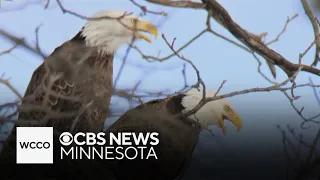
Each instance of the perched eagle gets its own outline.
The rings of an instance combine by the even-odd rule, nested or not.
[[[89,20],[75,37],[56,48],[52,54],[35,70],[25,93],[25,97],[21,106],[22,111],[19,114],[19,119],[27,121],[30,120],[43,122],[42,126],[52,126],[61,131],[69,131],[74,121],[77,121],[75,129],[78,131],[85,131],[98,132],[103,130],[104,122],[107,117],[113,88],[113,60],[115,51],[122,45],[131,42],[134,36],[138,39],[142,39],[151,42],[149,38],[140,32],[141,31],[150,33],[157,37],[158,32],[155,26],[134,15],[121,11],[114,11],[106,10],[98,13],[93,16],[94,18],[105,17],[109,17],[113,18],[124,17],[117,19],[104,18]],[[43,106],[43,108],[31,108],[33,111],[23,111],[30,105],[36,105]],[[52,110],[58,113],[47,112]]]
[[[209,127],[211,125],[219,125],[224,135],[226,135],[226,129],[224,123],[224,119],[228,119],[240,130],[242,126],[242,121],[227,99],[222,99],[209,102],[202,107],[196,114],[188,117],[184,116],[184,113],[194,108],[199,103],[202,98],[202,92],[196,89],[192,89],[187,92],[163,99],[152,100],[128,111],[106,130],[106,140],[108,141],[110,132],[115,134],[118,132],[132,132],[136,133],[159,132],[159,145],[154,148],[158,159],[151,158],[141,160],[139,155],[138,159],[130,160],[109,160],[105,162],[109,168],[114,174],[118,180],[127,179],[174,179],[182,176],[187,166],[197,142],[201,129]],[[215,91],[207,91],[205,96],[212,97],[215,95]]]
[[[18,120],[28,123],[26,126],[53,126],[55,130],[62,132],[67,131],[80,132],[98,132],[103,131],[105,121],[107,117],[113,89],[113,62],[114,54],[120,46],[130,43],[134,39],[143,39],[148,42],[152,42],[149,38],[141,32],[145,32],[154,35],[157,39],[158,31],[156,26],[136,16],[123,11],[116,11],[104,10],[96,14],[86,22],[82,29],[70,40],[55,49],[34,72],[26,91],[19,113]],[[16,130],[15,126],[7,141],[10,145],[9,146],[15,148],[15,142]],[[15,150],[8,150],[8,144],[3,148],[2,156],[8,152],[15,156]]]

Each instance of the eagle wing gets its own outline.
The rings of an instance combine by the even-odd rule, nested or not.
[[[112,125],[107,129],[106,134],[107,142],[109,137],[109,133],[126,132],[144,133],[149,132],[158,132],[159,143],[154,149],[158,159],[153,158],[140,160],[139,158],[134,160],[118,160],[113,162],[108,160],[109,166],[117,178],[118,179],[136,178],[143,179],[174,179],[181,175],[180,172],[183,172],[188,162],[192,155],[193,150],[197,142],[200,132],[200,127],[197,123],[192,123],[181,114],[176,116],[172,114],[166,109],[164,100],[154,100],[130,110],[123,115]],[[144,152],[143,156],[147,156],[147,152]]]
[[[104,127],[93,127],[92,119],[102,119],[104,116],[98,106],[91,106],[84,111],[83,106],[91,99],[96,97],[92,87],[95,82],[87,80],[88,76],[85,72],[92,71],[93,64],[97,58],[96,51],[86,46],[84,42],[80,42],[68,41],[55,49],[53,53],[45,59],[45,61],[34,71],[22,102],[19,112],[19,122],[24,122],[22,126],[26,125],[29,126],[53,126],[57,130],[61,132],[73,129],[84,131],[97,131],[96,129],[100,128],[100,132]],[[15,134],[15,127],[11,134]],[[92,97],[86,97],[92,94]]]
[[[66,131],[73,124],[69,121],[75,118],[72,111],[76,114],[76,112],[81,106],[81,100],[77,101],[76,98],[80,99],[81,94],[76,90],[77,86],[72,77],[72,63],[81,55],[78,53],[82,53],[85,51],[79,51],[80,47],[84,48],[84,45],[67,42],[55,49],[53,53],[48,57],[45,60],[34,72],[32,76],[21,105],[21,109],[19,114],[18,120],[30,121],[35,122],[34,126],[53,126],[60,131]],[[74,55],[77,50],[76,56]]]

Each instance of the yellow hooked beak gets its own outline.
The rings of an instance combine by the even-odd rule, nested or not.
[[[134,25],[132,26],[134,27],[129,27],[130,31],[131,30],[146,32],[152,35],[157,39],[158,35],[158,30],[156,26],[148,22],[144,21],[139,21]],[[141,33],[137,32],[136,34],[137,38],[140,38],[145,40],[150,43],[152,42],[150,38],[145,35]]]
[[[225,137],[226,135],[226,128],[224,122],[225,119],[230,120],[233,125],[237,128],[237,132],[239,132],[242,127],[242,121],[237,113],[233,111],[229,111],[229,112],[223,115],[222,116],[221,120],[218,121],[220,128],[221,128],[224,135]]]

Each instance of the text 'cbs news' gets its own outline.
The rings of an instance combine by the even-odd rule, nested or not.
[[[96,133],[90,132],[79,132],[75,134],[72,134],[68,132],[62,132],[59,137],[59,144],[55,149],[59,149],[59,153],[60,159],[93,159],[119,160],[126,159],[132,160],[135,159],[158,159],[154,147],[159,144],[158,132],[139,133],[125,132],[113,133],[107,134],[103,132]],[[17,150],[17,164],[53,164],[54,154],[54,144],[53,127],[17,127],[17,140],[16,144]],[[55,156],[58,155],[55,151]]]

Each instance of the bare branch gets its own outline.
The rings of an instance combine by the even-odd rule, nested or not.
[[[132,14],[133,13],[128,13],[126,12],[122,15],[118,17],[102,16],[104,17],[91,17],[85,16],[70,10],[66,9],[62,4],[60,0],[56,0],[57,3],[59,7],[64,14],[67,13],[75,16],[82,19],[88,20],[92,20],[109,19],[114,19],[119,20],[123,18]]]
[[[51,0],[47,0],[47,2],[44,7],[44,9],[47,9],[49,7],[50,1]]]
[[[48,56],[46,55],[42,52],[40,52],[35,48],[26,43],[24,39],[22,38],[18,38],[5,31],[1,29],[0,30],[0,35],[4,36],[6,38],[14,43],[22,46],[29,51],[35,54],[35,55],[42,56],[40,57],[44,58]]]
[[[140,4],[133,0],[130,0],[133,4],[141,9],[145,16],[147,13],[159,15],[166,16],[168,15],[166,12],[162,11],[161,12],[151,11],[147,9],[147,6],[140,5]]]
[[[15,44],[14,46],[8,49],[1,52],[0,51],[0,56],[4,54],[10,53],[12,50],[16,48],[19,44]]]
[[[203,81],[200,76],[200,72],[193,62],[192,61],[188,59],[183,56],[179,55],[177,51],[175,51],[173,45],[174,45],[174,41],[170,44],[166,38],[164,34],[162,34],[162,38],[164,39],[166,43],[174,53],[174,54],[182,60],[187,62],[192,65],[192,66],[196,72],[198,81],[197,82],[196,84],[191,87],[196,88],[198,88],[200,85],[201,84],[203,88],[203,97],[205,97],[205,91],[206,87],[204,82]]]
[[[136,46],[132,46],[132,48],[138,51],[142,57],[144,59],[145,59],[150,62],[157,61],[164,61],[176,55],[174,54],[176,53],[173,53],[169,55],[162,58],[159,58],[154,56],[146,55]],[[177,50],[175,51],[178,53],[187,47],[193,42],[200,37],[207,31],[205,30],[202,31],[198,34],[192,38],[185,44]],[[150,61],[150,59],[152,60],[154,61]]]
[[[23,97],[15,87],[13,87],[9,81],[10,80],[0,78],[0,83],[5,85],[6,86],[20,98],[18,99],[22,99]]]
[[[269,45],[275,42],[279,41],[280,37],[283,35],[287,28],[287,27],[291,21],[298,17],[299,14],[295,14],[295,15],[289,18],[288,16],[285,24],[282,30],[277,36],[276,38],[272,40],[265,44],[268,45]]]
[[[261,42],[257,36],[245,30],[232,20],[231,16],[228,13],[217,1],[213,0],[202,0],[205,5],[206,3],[206,9],[212,11],[212,17],[219,22],[221,22],[223,26],[239,40],[245,44],[251,49],[259,54],[267,60],[281,68],[290,78],[293,73],[299,69],[299,64],[294,64],[289,61],[279,54],[271,49]],[[314,74],[318,76],[320,75],[320,70],[306,65],[302,65],[302,71],[305,71]]]
[[[315,41],[316,46],[315,59],[311,66],[316,66],[318,62],[320,59],[320,34],[319,27],[317,22],[317,18],[313,15],[311,8],[310,8],[308,3],[307,0],[301,0],[301,2],[303,6],[304,10],[308,17],[312,25],[314,33]]]
[[[320,106],[320,99],[318,94],[316,88],[312,87],[314,94],[315,97],[317,101],[319,106]],[[313,82],[310,76],[309,79],[309,83],[313,85],[315,84]]]
[[[41,51],[39,43],[39,30],[42,25],[41,23],[39,26],[38,25],[36,29],[35,29],[36,43],[35,49],[39,52],[41,52]]]
[[[205,6],[201,3],[194,2],[185,0],[178,1],[164,0],[145,0],[148,2],[158,4],[160,5],[173,7],[180,8],[186,8],[199,9],[203,9],[204,7]]]

